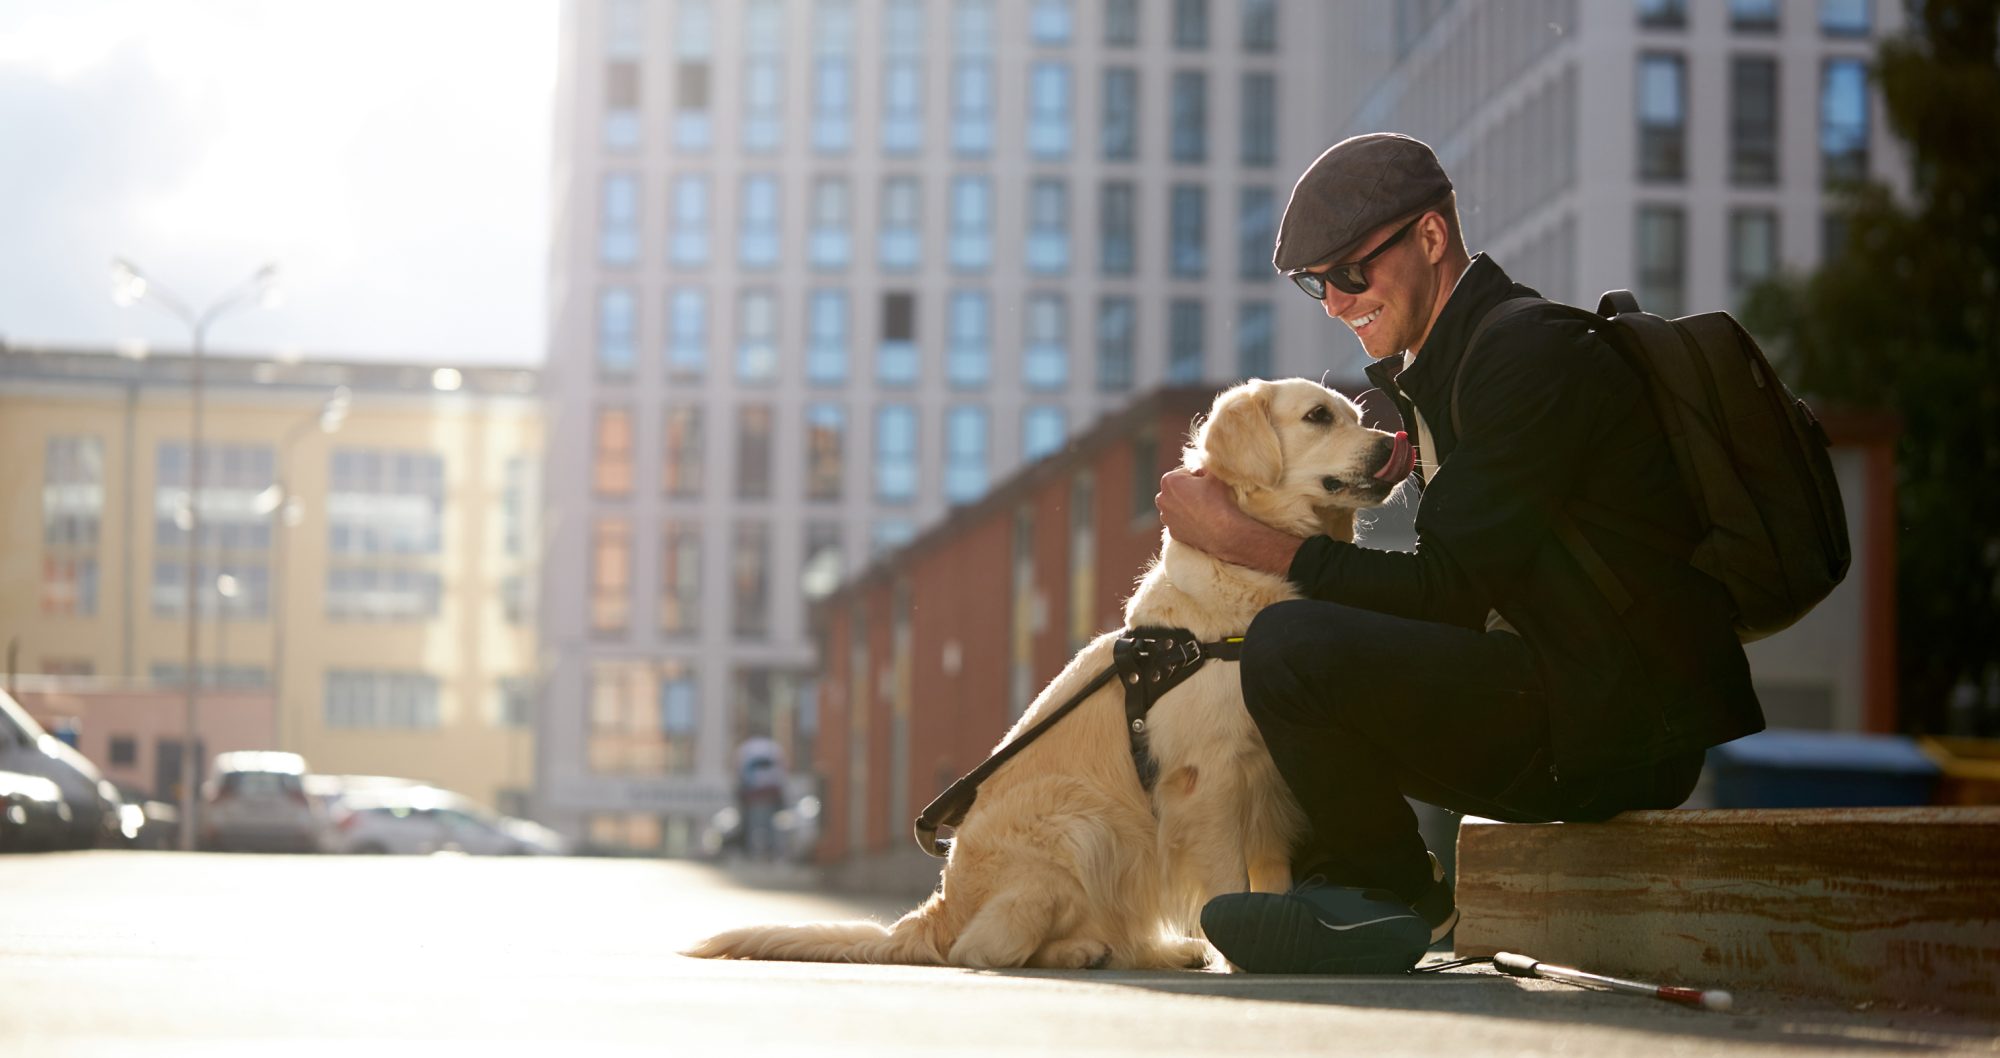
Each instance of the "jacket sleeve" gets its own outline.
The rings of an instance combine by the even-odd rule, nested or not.
[[[1594,406],[1577,402],[1618,356],[1575,322],[1516,318],[1499,325],[1465,365],[1460,408],[1464,433],[1425,491],[1416,522],[1418,545],[1414,553],[1386,552],[1319,537],[1306,542],[1295,557],[1288,575],[1308,596],[1407,617],[1480,628],[1487,611],[1510,594],[1516,580],[1552,530],[1553,519],[1579,477],[1595,418]]]

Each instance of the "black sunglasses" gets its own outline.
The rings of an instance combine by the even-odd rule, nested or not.
[[[1398,243],[1424,215],[1420,214],[1399,229],[1380,245],[1363,257],[1353,262],[1335,265],[1323,272],[1296,271],[1286,274],[1298,287],[1316,301],[1323,301],[1326,295],[1326,286],[1329,281],[1335,289],[1350,295],[1364,293],[1369,285],[1363,269],[1366,265]]]

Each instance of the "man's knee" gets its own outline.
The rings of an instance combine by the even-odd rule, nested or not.
[[[1246,631],[1241,659],[1241,678],[1247,709],[1261,724],[1265,718],[1327,718],[1339,696],[1333,693],[1338,671],[1346,666],[1343,647],[1345,638],[1338,633],[1339,617],[1347,608],[1305,600],[1291,600],[1268,606],[1257,614]]]

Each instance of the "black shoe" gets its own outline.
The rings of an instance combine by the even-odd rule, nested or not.
[[[1284,894],[1254,893],[1227,894],[1210,900],[1201,913],[1201,924],[1208,939],[1238,969],[1254,973],[1319,974],[1389,974],[1409,971],[1429,947],[1433,925],[1388,891],[1330,886],[1314,877]]]

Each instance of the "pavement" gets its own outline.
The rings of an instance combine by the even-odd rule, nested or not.
[[[682,945],[719,928],[762,921],[895,916],[907,903],[799,891],[810,875],[649,860],[259,856],[101,851],[0,857],[0,1058],[115,1055],[664,1054],[683,1056],[1107,1055],[1111,1056],[1588,1055],[2000,1054],[2000,1025],[1919,1009],[1855,1009],[1739,992],[1736,1013],[1718,1014],[1478,970],[1379,978],[1264,977],[1216,973],[982,972],[957,969],[700,961],[675,954]]]

